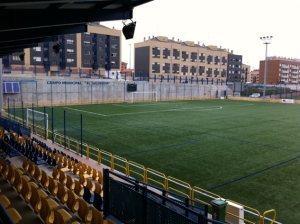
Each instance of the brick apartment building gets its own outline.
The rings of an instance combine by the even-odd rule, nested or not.
[[[37,47],[30,48],[26,49],[22,52],[13,53],[12,55],[3,57],[3,65],[4,69],[11,68],[11,73],[20,73],[20,70],[24,71],[24,74],[33,72],[37,75],[57,75],[61,72],[79,73],[80,72],[87,74],[104,74],[106,70],[120,70],[121,66],[121,30],[111,29],[98,23],[90,23],[88,26],[88,32],[58,36],[58,41],[52,42],[39,43]],[[60,43],[60,50],[57,55],[53,50],[53,45],[58,43]],[[21,53],[25,53],[24,61],[21,61],[19,57]]]
[[[273,56],[275,57],[268,57],[267,68],[267,84],[277,84],[281,83],[292,84],[299,84],[300,77],[299,69],[300,63],[300,59],[296,59],[279,57]],[[259,82],[257,83],[263,84],[264,82],[264,77],[265,61],[260,61],[259,74]]]
[[[172,77],[187,79],[206,78],[222,81],[228,80],[237,81],[241,81],[243,72],[242,55],[237,55],[233,54],[233,51],[212,45],[206,46],[204,44],[196,43],[192,41],[183,41],[171,39],[163,36],[152,37],[152,38],[144,39],[144,42],[134,43],[135,53],[135,71],[136,75],[143,74],[149,75],[152,79],[155,75],[157,79],[164,75],[164,78],[169,75]]]

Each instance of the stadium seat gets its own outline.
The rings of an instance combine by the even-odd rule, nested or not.
[[[79,181],[81,185],[86,186],[86,178],[82,175],[84,174],[79,174]]]
[[[61,184],[63,183],[57,182],[58,191],[56,196],[62,204],[65,204],[67,202],[68,198],[68,192],[67,194],[68,189],[63,186],[65,185]]]
[[[94,208],[92,210],[92,218],[90,224],[96,224],[103,223],[103,214]]]
[[[65,220],[63,216],[60,212],[59,212],[55,210],[54,211],[54,219],[53,224],[63,224],[71,219],[72,217],[69,213],[65,213]]]
[[[94,192],[95,188],[95,186],[91,180],[92,179],[86,179],[86,186],[90,191]]]
[[[48,176],[44,170],[40,171],[42,172],[42,176],[41,181],[42,186],[46,189],[48,189],[49,184],[49,180]]]
[[[90,190],[86,187],[84,186],[83,188],[84,192],[83,196],[82,196],[85,201],[90,204],[92,204],[94,200],[94,194],[91,194]]]
[[[63,184],[64,185],[66,185],[67,179],[65,173],[63,171],[59,171],[59,182]]]
[[[18,212],[13,208],[9,208],[8,210],[7,208],[7,212],[10,216],[14,222],[16,224],[20,222],[21,219],[22,221],[22,218]]]
[[[19,172],[15,172],[15,177],[14,186],[18,193],[22,193],[21,192],[23,185],[20,173]]]
[[[8,198],[4,195],[0,195],[0,200],[1,204],[5,207],[3,208],[6,208],[11,204]]]
[[[66,175],[67,179],[66,185],[69,190],[73,191],[75,187],[75,184],[72,178],[68,175]]]
[[[67,191],[68,195],[68,199],[66,203],[67,207],[74,213],[76,213],[78,211],[79,207],[79,202],[77,200],[78,197],[76,196],[75,195],[72,191],[69,190]]]
[[[76,180],[74,180],[75,184],[74,192],[77,196],[82,197],[84,192],[83,188],[80,183]]]
[[[59,178],[59,173],[56,167],[52,167],[53,169],[52,176],[54,180],[58,180]]]
[[[82,199],[78,199],[79,204],[79,208],[78,213],[77,211],[79,217],[82,221],[88,223],[86,222],[91,222],[92,218],[92,210],[89,210],[89,208],[86,202]]]
[[[43,221],[48,224],[54,222],[54,213],[51,209],[47,200],[43,198],[41,198],[41,202],[42,204],[40,212],[40,215]],[[71,218],[70,214],[63,209],[55,210],[58,212],[63,216],[64,223],[69,221]]]
[[[34,177],[34,178],[37,183],[41,183],[42,176],[42,172],[41,171],[38,167],[39,166],[34,165],[35,170]]]
[[[48,189],[50,193],[54,196],[58,195],[57,194],[58,189],[57,186],[57,182],[52,178],[48,176],[49,182],[49,184]]]

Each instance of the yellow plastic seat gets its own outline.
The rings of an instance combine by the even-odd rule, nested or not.
[[[101,195],[102,191],[102,188],[100,184],[96,183],[95,184],[95,188],[94,192],[100,195]]]
[[[67,207],[74,213],[76,213],[78,211],[79,207],[78,197],[76,196],[75,195],[72,191],[69,190],[67,191],[68,195],[68,199],[66,203]]]
[[[103,185],[103,176],[101,171],[98,171],[98,183],[102,185]]]
[[[34,164],[35,163],[29,162],[28,161],[29,166],[28,171],[28,173],[33,179],[35,171]]]
[[[8,198],[4,195],[0,195],[0,200],[1,204],[5,207],[3,208],[6,208],[11,204]]]
[[[78,175],[79,172],[78,165],[75,164],[74,168],[73,166],[73,171],[72,171],[74,175]]]
[[[79,181],[81,185],[86,186],[86,180],[83,174],[79,174]]]
[[[86,184],[87,182],[86,186],[90,191],[94,192],[95,188],[95,186],[91,180],[90,179],[86,179]]]
[[[74,180],[75,184],[74,192],[77,196],[82,197],[84,193],[84,190],[81,184],[76,180]]]
[[[38,166],[34,165],[35,172],[34,174],[34,178],[39,184],[41,181],[42,177],[42,173]]]
[[[48,189],[49,184],[49,180],[48,176],[45,171],[42,170],[41,173],[42,171],[42,175],[41,182],[42,186],[46,189]]]
[[[92,175],[92,179],[95,181],[99,180],[98,179],[98,175],[97,170],[93,168]]]
[[[69,213],[66,213],[68,212],[62,214],[62,212],[57,212],[59,211],[54,210],[54,220],[53,224],[64,224],[64,223],[69,221],[72,217]]]
[[[13,185],[19,194],[21,192],[23,184],[22,185],[22,181],[21,176],[19,172],[15,172],[15,180]]]
[[[15,178],[15,173],[13,167],[13,166],[14,165],[10,164],[8,166],[8,171],[7,178],[6,178],[9,182],[12,186],[13,185]]]
[[[62,204],[65,204],[67,202],[68,198],[68,192],[67,194],[68,189],[63,186],[65,185],[61,184],[63,183],[57,182],[58,191],[56,197],[57,195],[57,197]]]
[[[23,162],[22,166],[25,172],[29,172],[28,171],[29,166],[27,158],[24,156],[23,157]]]
[[[22,177],[21,176],[23,187],[22,185],[21,194],[22,196],[25,201],[25,202],[29,203],[31,196],[31,192],[27,181]]]
[[[8,168],[8,164],[5,162],[4,161],[2,169],[2,173],[5,178],[7,178],[8,174],[8,170],[9,172]]]
[[[69,190],[73,191],[75,187],[75,184],[72,178],[68,175],[66,175],[67,179],[66,185]]]
[[[32,195],[30,199],[30,203],[35,212],[38,213],[40,212],[42,204],[41,202],[41,198],[40,194],[36,188],[32,187],[31,190]],[[59,206],[53,199],[49,198],[50,199],[46,199],[51,210],[54,209],[55,209]]]
[[[51,209],[47,200],[43,198],[41,198],[42,207],[41,208],[40,212],[40,216],[42,219],[46,224],[53,224],[54,222],[54,213]],[[64,223],[69,221],[71,217],[70,216],[64,209],[55,210],[58,212],[63,216],[64,221]]]
[[[49,180],[49,184],[48,189],[50,193],[54,196],[56,196],[58,191],[57,184],[57,182],[52,178],[48,176]]]
[[[8,210],[7,208],[7,212],[14,222],[16,224],[20,222],[21,219],[22,221],[22,218],[20,214],[13,208],[9,208]]]
[[[52,176],[54,180],[58,180],[59,178],[59,173],[56,167],[53,167],[53,169]]]
[[[66,185],[67,179],[65,173],[63,171],[59,171],[59,182],[63,184],[64,185]]]
[[[82,199],[78,199],[79,204],[79,208],[78,213],[77,211],[79,217],[82,221],[88,223],[86,222],[91,222],[92,218],[92,210],[89,210],[89,208],[86,202]]]
[[[94,208],[92,210],[92,218],[90,224],[103,224],[103,214]]]

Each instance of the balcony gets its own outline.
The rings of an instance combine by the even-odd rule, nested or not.
[[[298,78],[298,75],[292,75],[292,78]]]
[[[110,57],[108,56],[104,59],[108,62],[110,61]]]
[[[45,58],[49,58],[49,51],[44,51],[44,56]]]
[[[49,48],[49,42],[44,42],[43,45],[44,47]]]
[[[4,67],[9,67],[10,65],[9,59],[3,59],[3,63]]]
[[[50,62],[48,61],[44,61],[44,68],[46,69],[50,69]]]
[[[92,59],[93,61],[97,61],[97,55],[93,55]]]
[[[65,53],[64,52],[60,52],[59,57],[61,58],[65,58]]]
[[[60,46],[61,49],[65,49],[65,44],[63,43],[61,43]]]
[[[281,65],[281,68],[289,68],[289,66],[287,65]]]
[[[281,78],[288,78],[288,75],[282,74],[281,73]]]
[[[93,46],[92,49],[93,52],[97,52],[97,46]]]
[[[106,70],[111,70],[111,65],[110,64],[106,64],[105,67]]]
[[[92,40],[93,43],[97,43],[97,37],[93,37]]]
[[[298,70],[294,71],[292,69],[291,73],[294,74],[298,74]]]
[[[110,48],[106,47],[105,50],[106,53],[109,53],[110,52]]]
[[[95,62],[92,66],[93,70],[97,70],[98,68],[98,64],[96,63]]]
[[[105,39],[105,44],[110,44],[110,39],[108,38]]]
[[[289,73],[289,70],[283,70],[280,72],[285,73]]]
[[[61,69],[65,69],[66,67],[66,62],[60,62],[59,65]]]
[[[298,81],[297,80],[293,80],[290,82],[294,83],[298,83]]]

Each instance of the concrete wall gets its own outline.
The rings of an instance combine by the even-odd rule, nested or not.
[[[31,107],[33,103],[36,106],[46,106],[69,105],[97,103],[106,103],[129,102],[131,101],[132,93],[127,91],[127,84],[134,83],[131,81],[119,81],[104,79],[88,79],[82,78],[60,77],[51,78],[45,77],[22,75],[3,75],[3,81],[19,81],[20,85],[21,93],[9,94],[4,94],[5,107],[8,107],[8,98],[15,101],[16,107],[21,106],[21,102],[23,101],[25,107]],[[226,85],[212,85],[172,83],[150,82],[142,81],[140,82],[135,82],[137,85],[137,92],[157,92],[157,101],[174,100],[192,100],[210,98],[215,98],[220,95],[222,91],[226,90]],[[135,101],[154,101],[154,95],[145,93],[143,94],[136,94]]]

